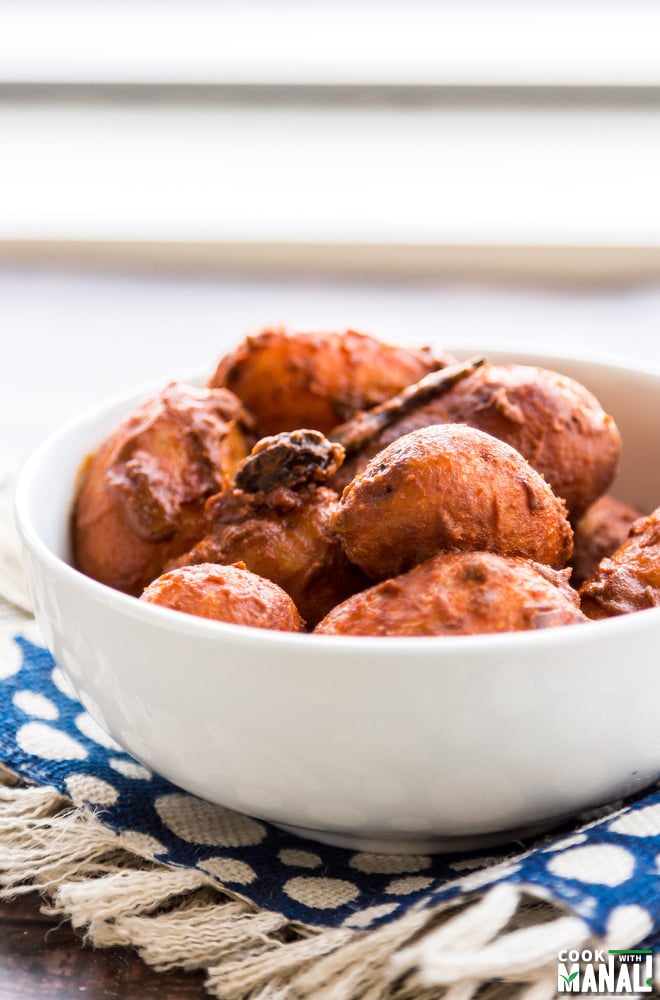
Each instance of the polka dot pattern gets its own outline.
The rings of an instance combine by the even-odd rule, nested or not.
[[[582,827],[577,821],[536,841],[452,855],[378,855],[335,848],[298,838],[266,823],[186,794],[130,757],[99,727],[81,705],[47,651],[23,637],[0,642],[0,760],[28,780],[53,786],[79,804],[87,805],[116,836],[118,844],[144,857],[198,870],[258,905],[309,925],[361,929],[375,927],[397,917],[413,906],[426,907],[482,891],[500,882],[531,886],[538,895],[555,899],[569,912],[579,916],[613,948],[626,948],[660,934],[660,785],[635,796],[621,813],[589,815],[590,825]],[[309,802],[309,816],[329,821],[348,815],[358,828],[365,817],[342,810],[342,803]],[[417,819],[398,815],[393,804],[392,829],[426,834]],[[375,797],[383,801],[385,785]]]
[[[625,814],[619,817],[611,823],[609,828],[611,832],[637,837],[646,837],[653,834],[660,824],[660,803],[656,803]]]
[[[265,829],[262,824],[244,815],[204,801],[184,793],[174,793],[157,798],[154,803],[156,811],[165,825],[175,834],[187,843],[199,843],[230,848],[258,844],[265,838]]]
[[[77,740],[69,735],[42,722],[29,722],[20,727],[16,735],[16,741],[21,749],[25,752],[47,760],[57,761],[83,759],[87,758],[87,752]]]
[[[313,869],[321,866],[322,860],[318,855],[306,850],[289,849],[279,851],[279,858],[282,863],[289,866],[301,867],[308,869]]]
[[[236,883],[240,885],[248,885],[256,880],[257,876],[253,868],[245,862],[233,857],[213,857],[197,864],[200,869],[215,876],[223,883]]]
[[[149,781],[152,777],[152,772],[142,765],[130,760],[119,758],[110,758],[108,762],[110,767],[119,774],[127,778],[142,781]]]
[[[84,774],[71,774],[65,780],[65,787],[75,805],[86,803],[93,805],[104,806],[114,805],[118,797],[118,792],[112,785],[95,776]]]
[[[153,836],[140,830],[128,829],[120,831],[120,843],[125,849],[130,850],[144,857],[156,857],[160,855],[166,855],[168,852],[167,848],[157,839]]]
[[[554,854],[548,863],[548,869],[554,874],[566,879],[571,879],[593,885],[619,886],[630,878],[634,869],[634,856],[626,848],[613,844],[575,846],[563,852]]]
[[[417,891],[429,888],[433,882],[433,878],[419,876],[405,878],[395,879],[389,882],[385,889],[386,895],[407,896]]]
[[[15,693],[13,697],[13,702],[15,706],[27,715],[44,720],[55,721],[59,715],[58,709],[52,701],[41,694],[25,690],[22,690]]]
[[[350,881],[328,877],[317,877],[303,876],[292,878],[285,883],[284,888],[285,893],[293,900],[311,909],[334,910],[354,900],[359,894],[357,887]]]

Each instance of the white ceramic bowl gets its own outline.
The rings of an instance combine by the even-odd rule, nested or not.
[[[359,849],[395,852],[449,850],[505,840],[515,831],[538,827],[641,788],[660,774],[659,608],[602,622],[523,633],[437,638],[364,638],[284,634],[203,620],[137,601],[83,576],[69,564],[69,518],[74,480],[81,461],[145,394],[142,389],[84,415],[50,437],[28,462],[18,484],[16,504],[34,610],[47,644],[92,716],[136,758],[188,791],[319,840]],[[618,421],[625,446],[615,494],[649,510],[660,504],[660,374],[570,358],[487,351],[490,359],[546,365],[576,378],[588,386]]]

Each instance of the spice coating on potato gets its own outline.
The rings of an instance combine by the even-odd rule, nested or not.
[[[203,535],[204,509],[206,498],[226,486],[253,443],[252,421],[235,395],[224,389],[210,390],[174,383],[133,412],[104,443],[84,471],[73,514],[73,540],[76,565],[82,572],[108,585],[135,595],[161,573],[166,561],[186,550]]]
[[[574,548],[571,564],[573,571],[570,582],[574,586],[579,586],[593,575],[602,559],[612,555],[617,548],[624,543],[628,536],[632,524],[645,515],[642,511],[609,495],[605,495],[593,503],[574,527]]]
[[[316,628],[315,632],[325,634],[392,636],[439,636],[518,631],[551,627],[587,621],[579,609],[577,594],[567,583],[568,571],[557,571],[523,559],[484,552],[464,552],[455,554],[439,554],[404,574],[380,583],[350,598],[331,611]]]
[[[579,590],[583,613],[593,620],[620,615],[660,605],[660,506],[648,516],[640,519],[632,525],[628,539],[608,558],[601,560],[595,573]]]
[[[332,485],[339,490],[366,464],[366,460],[401,435],[431,424],[453,422],[466,423],[490,434],[516,448],[547,481],[557,496],[565,499],[571,519],[575,521],[597,497],[605,493],[616,473],[622,441],[614,420],[605,413],[595,397],[582,384],[548,369],[515,364],[495,365],[486,364],[441,396],[386,430],[364,455],[347,462]]]
[[[513,448],[485,433],[465,425],[447,424],[423,428],[398,439],[372,459],[364,472],[345,489],[332,522],[350,560],[364,570],[374,581],[398,575],[438,552],[485,550],[532,559],[556,568],[563,567],[572,553],[572,533],[563,502],[556,498],[547,483]]]
[[[430,371],[444,366],[446,359],[434,357],[430,350],[391,346],[371,336],[350,330],[343,332],[297,332],[283,326],[276,326],[248,336],[238,348],[221,359],[209,385],[229,387],[243,401],[255,418],[261,434],[268,435],[300,428],[311,428],[324,432],[346,420],[359,410],[367,409],[389,398]]]
[[[362,573],[350,563],[331,526],[331,518],[337,506],[338,498],[335,492],[325,487],[310,485],[298,490],[282,488],[269,493],[247,494],[237,490],[219,495],[208,502],[207,514],[211,527],[204,539],[172,565],[203,562],[231,563],[240,560],[253,572],[276,583],[290,595],[306,622],[312,627],[335,605],[368,584]]]
[[[229,623],[283,631],[301,631],[304,624],[291,598],[277,585],[248,571],[242,563],[224,566],[203,564],[185,567],[163,574],[146,588],[140,599],[158,605],[197,616]]]

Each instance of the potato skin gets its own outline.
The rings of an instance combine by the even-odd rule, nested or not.
[[[351,330],[343,332],[298,332],[284,326],[272,326],[250,335],[233,351],[221,359],[208,385],[228,387],[242,400],[256,419],[261,435],[270,435],[299,428],[311,428],[325,432],[363,409],[369,408],[392,397],[403,388],[447,363],[447,358],[436,359],[429,349],[416,349],[391,346],[371,336]]]
[[[76,565],[82,572],[110,586],[135,595],[163,571],[165,562],[188,548],[203,535],[205,498],[226,486],[253,443],[251,419],[236,396],[224,389],[208,390],[176,382],[136,409],[106,440],[84,470],[74,506],[72,532]]]
[[[577,587],[590,578],[596,571],[599,563],[602,559],[612,555],[617,548],[624,543],[634,522],[645,515],[642,511],[609,495],[604,495],[594,502],[583,515],[574,527],[574,548],[571,564],[572,569],[571,584]]]
[[[572,531],[564,507],[538,473],[512,447],[468,425],[446,424],[419,429],[393,442],[370,462],[365,471],[345,489],[332,522],[350,559],[376,581],[398,575],[440,551],[487,550],[531,559],[558,568],[564,566],[572,552]]]
[[[237,490],[210,498],[207,507],[207,517],[211,526],[205,537],[191,550],[174,561],[170,566],[198,563],[232,563],[240,560],[253,572],[276,583],[290,595],[306,622],[312,627],[333,607],[345,598],[368,585],[368,581],[356,567],[350,564],[339,541],[331,527],[331,518],[338,501],[337,493],[324,487],[311,485],[301,490],[280,489],[268,494],[245,494]]]
[[[368,458],[403,434],[431,424],[452,422],[465,423],[484,431],[516,448],[551,485],[555,494],[565,500],[571,518],[574,522],[598,496],[606,492],[616,473],[621,447],[620,435],[613,418],[605,413],[595,397],[581,383],[548,369],[514,364],[502,365],[486,364],[454,386],[442,396],[417,410],[385,431],[364,456],[360,456],[341,469],[332,485],[339,490],[365,465]]]
[[[652,607],[660,606],[660,506],[648,516],[637,520],[631,527],[629,537],[609,558],[602,559],[594,575],[579,588],[582,611],[592,620],[625,614]]]
[[[183,567],[161,575],[143,591],[141,600],[186,613],[229,623],[283,631],[301,631],[304,624],[291,598],[277,585],[248,571],[242,563],[228,566],[202,564]]]
[[[518,631],[551,627],[587,621],[578,606],[577,594],[566,582],[567,571],[557,571],[523,559],[484,552],[464,552],[452,554],[439,554],[402,575],[382,582],[350,598],[329,613],[314,630],[317,634],[391,636],[425,636],[458,635]]]

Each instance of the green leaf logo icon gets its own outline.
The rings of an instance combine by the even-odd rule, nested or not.
[[[571,985],[570,984],[575,978],[578,974],[578,971],[574,971],[570,976],[566,976],[562,975],[561,978],[565,980],[567,984]]]

